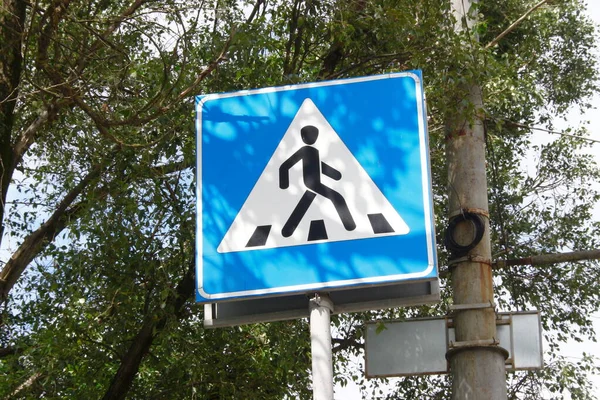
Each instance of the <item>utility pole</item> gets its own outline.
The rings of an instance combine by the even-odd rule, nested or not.
[[[446,357],[449,361],[453,380],[452,399],[457,400],[471,399],[500,400],[507,399],[505,360],[508,355],[506,350],[498,346],[496,330],[496,318],[493,291],[486,171],[484,129],[481,114],[483,107],[480,87],[474,82],[468,82],[464,88],[469,103],[474,106],[476,115],[467,116],[464,109],[458,109],[451,120],[446,122],[447,137],[446,150],[448,167],[449,197],[449,224],[446,236],[448,247],[452,255],[449,262],[453,292],[453,304],[452,308],[456,342],[452,343]],[[458,23],[457,29],[470,29],[474,23],[468,12],[474,2],[470,0],[452,0],[453,11]]]

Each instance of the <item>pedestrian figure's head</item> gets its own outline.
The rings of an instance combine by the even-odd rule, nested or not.
[[[315,143],[318,137],[319,131],[315,126],[307,125],[308,126],[304,126],[301,130],[301,135],[302,139],[306,144],[311,145]]]

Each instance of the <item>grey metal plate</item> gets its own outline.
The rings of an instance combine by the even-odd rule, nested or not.
[[[444,355],[446,351],[446,319],[425,319],[408,321],[400,323],[385,324],[385,329],[377,333],[379,324],[368,324],[366,336],[367,351],[366,362],[366,377],[377,377],[445,373],[448,368]]]
[[[309,317],[309,297],[313,294],[296,294],[286,296],[262,298],[206,304],[204,310],[204,327],[212,328],[262,322],[269,322]],[[337,290],[328,293],[334,305],[334,314],[382,309],[395,307],[428,304],[439,301],[439,285],[436,277],[435,280],[411,282],[381,286],[375,286]]]
[[[377,333],[377,327],[382,322],[371,322],[367,324],[365,341],[366,377],[379,377],[402,376],[447,373],[449,368],[445,356],[451,342],[455,342],[455,336],[450,317],[416,319],[405,321],[384,322],[385,329]],[[539,311],[513,313],[499,313],[497,321],[497,338],[500,347],[505,348],[509,354],[506,364],[507,371],[543,368],[542,332]]]

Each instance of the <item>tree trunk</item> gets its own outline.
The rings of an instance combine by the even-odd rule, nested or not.
[[[144,357],[148,352],[152,344],[154,338],[166,325],[169,315],[166,313],[156,320],[153,314],[147,316],[142,327],[133,340],[129,349],[123,358],[120,366],[111,383],[103,399],[106,400],[120,400],[125,398],[139,369],[139,367]],[[173,314],[176,318],[181,318],[182,314],[182,309],[186,301],[193,295],[195,287],[195,260],[192,259],[185,275],[181,280],[178,285],[173,296],[169,297],[165,310],[172,310]]]
[[[20,0],[1,0],[0,13],[0,243],[1,243],[4,227],[4,216],[6,209],[6,197],[14,169],[13,161],[12,140],[13,136],[12,132],[14,124],[14,113],[22,68],[22,55],[21,51],[25,21],[26,2]]]

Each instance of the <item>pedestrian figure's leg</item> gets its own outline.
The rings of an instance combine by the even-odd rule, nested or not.
[[[284,237],[288,237],[292,235],[308,210],[312,202],[316,196],[315,193],[307,190],[302,197],[285,224],[282,229],[282,234]]]
[[[341,194],[334,190],[322,184],[315,188],[317,193],[329,199],[333,203],[344,226],[347,231],[351,231],[356,228],[356,224],[352,216],[345,200]]]

